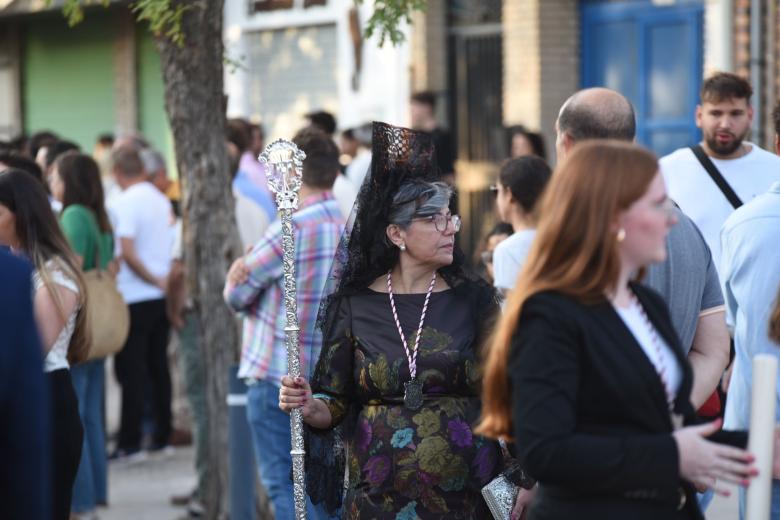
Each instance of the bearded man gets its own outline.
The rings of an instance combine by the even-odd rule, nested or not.
[[[766,192],[774,182],[780,181],[780,158],[745,140],[749,133],[753,117],[750,101],[753,92],[749,81],[730,73],[716,73],[704,81],[701,91],[701,102],[696,109],[696,124],[702,131],[703,139],[698,147],[682,148],[660,159],[660,167],[665,179],[669,195],[698,226],[711,250],[715,266],[721,266],[721,250],[720,231],[725,221],[737,207]]]

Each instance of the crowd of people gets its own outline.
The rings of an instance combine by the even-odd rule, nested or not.
[[[508,129],[509,158],[501,165],[494,187],[498,224],[486,235],[484,250],[471,261],[459,247],[455,165],[450,137],[435,121],[436,96],[426,92],[411,96],[412,130],[376,122],[340,132],[330,113],[314,111],[292,141],[305,153],[298,207],[293,216],[301,376],[289,377],[285,339],[283,230],[267,180],[269,166],[257,161],[264,144],[263,128],[242,119],[228,119],[225,135],[237,228],[245,251],[227,271],[223,299],[244,321],[239,376],[247,385],[247,416],[258,473],[278,519],[294,518],[289,412],[300,408],[305,425],[308,515],[312,518],[490,518],[494,483],[509,482],[515,490],[508,517],[538,520],[573,518],[701,519],[714,493],[728,494],[727,483],[740,484],[740,512],[744,516],[746,488],[756,473],[754,456],[746,450],[753,356],[776,351],[780,337],[780,157],[746,140],[752,120],[751,84],[734,74],[719,73],[705,79],[695,117],[703,142],[659,158],[635,143],[636,115],[629,99],[600,87],[575,93],[562,105],[556,122],[555,167],[550,166],[542,137],[520,126]],[[108,501],[107,460],[130,463],[170,452],[172,440],[172,386],[168,350],[171,333],[177,335],[181,377],[192,414],[197,485],[180,500],[192,517],[203,516],[209,445],[204,363],[196,316],[187,291],[178,184],[168,176],[164,157],[140,136],[101,137],[91,154],[52,132],[41,132],[0,151],[0,319],[10,345],[1,352],[3,413],[23,418],[33,431],[4,426],[2,436],[9,472],[0,476],[13,518],[93,519]],[[121,349],[111,353],[121,396],[120,428],[109,454],[104,415],[106,357],[91,347],[94,328],[86,316],[95,272],[112,275],[127,307],[128,330]],[[27,500],[21,490],[43,467],[50,478],[36,484],[50,501]],[[772,519],[780,519],[780,485],[773,484]],[[10,392],[25,392],[25,407],[5,397]],[[780,155],[780,107],[773,113]]]
[[[605,88],[576,92],[561,108],[556,124],[557,167],[553,173],[539,153],[525,153],[502,164],[495,188],[498,214],[511,228],[497,226],[486,240],[492,288],[467,268],[453,238],[460,228],[460,217],[453,215],[445,170],[437,168],[431,133],[374,126],[373,161],[354,208],[354,224],[346,229],[324,288],[318,310],[301,321],[302,330],[322,335],[306,353],[302,378],[281,377],[278,407],[287,412],[300,407],[309,435],[309,505],[320,518],[484,518],[488,513],[480,490],[502,475],[518,484],[511,518],[702,518],[713,493],[729,494],[726,484],[740,484],[740,514],[745,515],[745,489],[756,474],[754,455],[746,451],[752,356],[774,349],[779,278],[776,249],[768,244],[778,232],[776,197],[780,184],[780,158],[746,140],[752,119],[750,84],[736,75],[721,73],[705,79],[696,116],[703,143],[660,159],[634,143],[637,117],[629,100]],[[240,258],[231,270],[225,296],[229,302],[243,286],[259,287],[260,267]],[[276,323],[277,351],[264,351],[273,360],[284,356],[282,321]],[[296,251],[299,268],[318,254],[304,244]],[[259,311],[281,297],[267,291],[253,301]],[[724,184],[748,203],[735,212]],[[729,381],[742,387],[722,406]],[[273,498],[293,507],[290,488]],[[734,331],[736,360],[731,364],[729,330]],[[774,499],[772,518],[780,518],[780,500]],[[310,298],[299,295],[299,305],[314,306]],[[725,180],[714,180],[712,162]],[[313,281],[299,274],[299,284]]]

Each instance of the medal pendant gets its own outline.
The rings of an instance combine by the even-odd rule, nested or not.
[[[406,408],[413,410],[417,410],[422,407],[423,401],[423,396],[422,383],[416,378],[404,383],[404,404]]]

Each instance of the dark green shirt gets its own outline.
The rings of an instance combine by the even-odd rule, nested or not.
[[[101,232],[95,214],[91,209],[79,204],[73,204],[63,210],[60,217],[60,224],[64,233],[75,253],[83,258],[82,269],[86,271],[94,269],[96,265],[95,254],[99,250],[100,259],[100,268],[104,270],[113,257],[113,237],[111,232]]]

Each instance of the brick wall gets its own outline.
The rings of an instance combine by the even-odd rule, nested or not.
[[[579,17],[576,0],[543,0],[543,7],[540,11],[541,59],[542,67],[541,88],[542,92],[541,121],[540,127],[551,150],[555,141],[554,124],[562,103],[580,87],[580,51],[579,44],[580,40]]]
[[[439,95],[437,107],[437,118],[447,126],[447,89],[448,70],[447,47],[447,9],[445,0],[427,0],[425,11],[415,11],[412,17],[411,52],[411,91],[431,90]]]
[[[774,131],[771,119],[771,113],[780,96],[780,66],[778,62],[778,53],[780,53],[780,9],[775,0],[762,0],[763,41],[762,45],[763,49],[762,55],[758,57],[762,65],[762,89],[754,94],[753,105],[762,118],[763,138],[757,139],[754,135],[753,140],[760,141],[759,144],[769,149],[773,149]],[[736,73],[745,78],[751,79],[750,19],[751,0],[734,0],[734,69]]]
[[[539,0],[505,0],[503,4],[502,22],[504,33],[503,45],[504,53],[504,72],[503,76],[504,86],[504,120],[507,125],[523,124],[531,128],[539,128],[541,121],[541,73],[539,22]]]
[[[768,24],[770,28],[770,41],[767,48],[768,62],[768,66],[771,72],[767,81],[770,88],[767,97],[770,111],[771,110],[776,106],[780,105],[780,6],[776,3],[770,6],[768,20]],[[769,143],[775,135],[774,125],[770,113],[767,119],[767,134]]]
[[[750,75],[750,0],[733,0],[734,10],[733,54],[734,58],[734,72],[739,75],[748,78]]]
[[[579,17],[576,0],[505,0],[503,13],[504,37],[504,117],[506,125],[521,124],[543,132],[549,150],[553,150],[555,141],[554,122],[561,105],[579,87]]]

